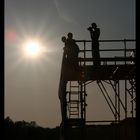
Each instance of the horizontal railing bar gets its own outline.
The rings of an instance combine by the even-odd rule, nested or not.
[[[101,49],[98,51],[124,51],[129,52],[130,51],[134,51],[136,49]],[[80,50],[80,52],[84,52],[91,51],[93,50]]]
[[[135,39],[121,39],[119,40],[99,40],[99,42],[122,42],[126,41],[127,42],[132,42],[137,40]],[[92,42],[92,40],[74,40],[77,42]]]
[[[114,122],[118,122],[114,120],[101,120],[99,121],[86,121],[86,123],[101,123]]]
[[[136,59],[131,57],[125,57],[127,58],[123,57],[114,57],[112,58],[102,58],[96,59],[98,58],[94,59],[96,58],[78,58],[78,61],[91,61],[95,60],[106,61],[133,61]]]
[[[99,122],[117,122],[114,120],[101,120],[97,121],[86,121],[86,123]]]

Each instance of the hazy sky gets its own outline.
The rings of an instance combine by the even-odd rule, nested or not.
[[[61,121],[60,104],[58,96],[58,89],[61,65],[63,44],[61,41],[61,37],[69,32],[73,33],[75,39],[90,39],[89,33],[86,28],[93,22],[96,22],[101,31],[100,39],[122,39],[126,38],[131,39],[135,39],[135,0],[5,0],[5,30],[6,34],[5,45],[5,116],[10,116],[15,121],[21,120],[30,121],[36,121],[38,125],[45,127],[54,127],[59,125]],[[110,111],[96,85],[94,83],[88,86],[88,92],[87,103],[91,103],[87,109],[88,120],[96,120],[102,118],[112,118]],[[41,40],[48,51],[44,56],[37,60],[23,59],[21,51],[21,47],[25,39],[36,37]]]

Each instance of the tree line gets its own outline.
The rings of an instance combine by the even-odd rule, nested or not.
[[[35,121],[27,122],[23,120],[24,121],[19,121],[13,122],[11,118],[10,117],[6,117],[4,120],[4,139],[8,140],[12,139],[17,140],[59,140],[59,127],[53,128],[44,128],[37,125]]]

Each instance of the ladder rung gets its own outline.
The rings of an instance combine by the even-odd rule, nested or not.
[[[70,115],[80,115],[77,113],[70,113]]]
[[[80,111],[78,110],[71,110],[68,112],[72,113],[76,113]]]
[[[69,107],[74,109],[75,108],[80,108],[78,106],[76,107],[71,107],[71,106]]]
[[[74,110],[74,109],[78,109],[80,107],[78,106],[69,106],[70,108]]]
[[[77,91],[72,91],[68,93],[72,94],[79,94],[79,92]]]
[[[78,94],[86,92],[84,91],[70,91],[66,93],[73,94]]]
[[[71,110],[68,112],[72,113],[76,113],[79,112],[78,108],[77,110]]]
[[[70,110],[70,112],[74,112],[73,113],[75,112],[79,112],[77,110],[73,111]]]
[[[81,101],[75,100],[71,100],[68,102],[75,103],[79,103]]]
[[[79,88],[79,86],[69,86],[72,88]]]
[[[74,106],[79,105],[79,102],[77,101],[70,101],[66,103],[69,105],[74,105],[72,106],[76,105]]]
[[[78,109],[80,107],[78,106],[69,106],[69,108],[74,109]]]
[[[78,106],[76,107],[68,107],[72,110],[75,110],[80,108]]]

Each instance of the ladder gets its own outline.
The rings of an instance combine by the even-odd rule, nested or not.
[[[68,111],[69,117],[70,118],[79,118],[79,114],[80,110],[79,111],[80,107],[80,96],[79,85],[77,83],[70,81],[70,83],[69,87],[70,85],[69,89],[70,89],[68,93],[68,103],[67,101],[68,107],[68,109],[69,113]]]
[[[86,97],[86,92],[84,84],[80,81],[69,81],[69,86],[67,90],[67,113],[68,119],[75,120],[75,119],[78,120],[85,120],[85,114],[86,100],[85,95]]]

